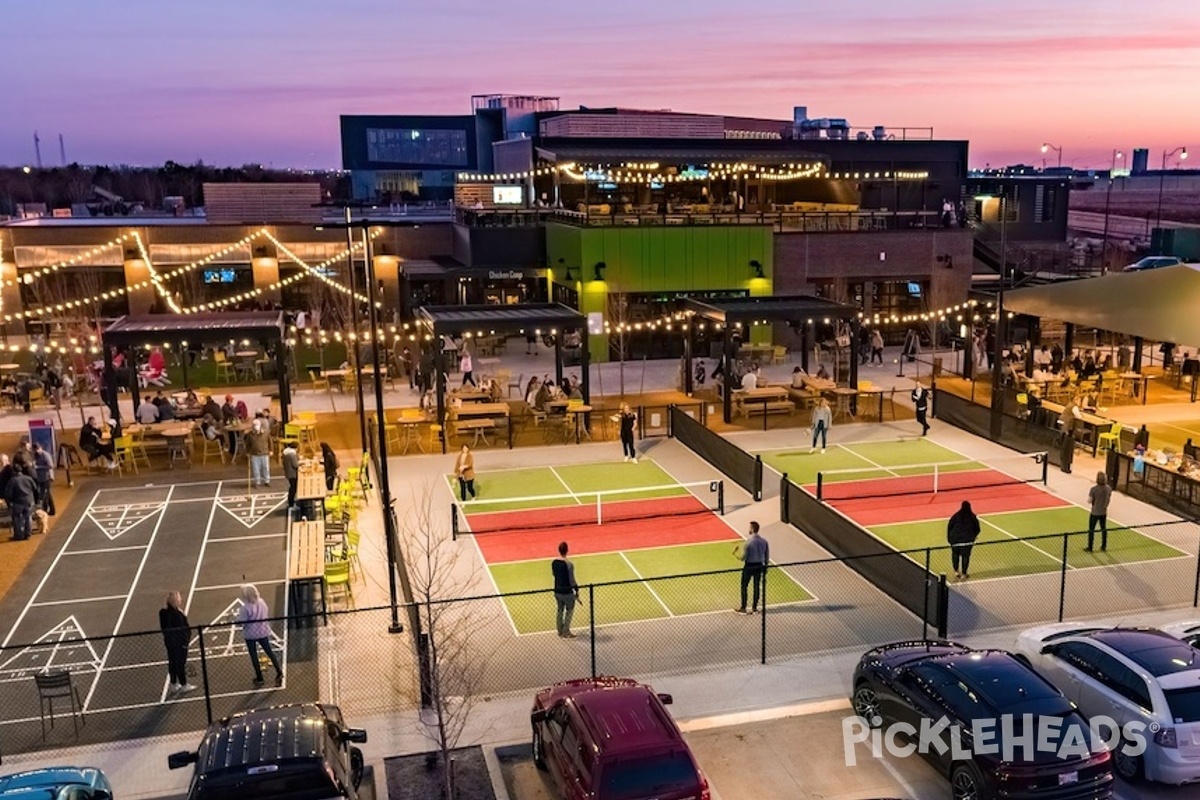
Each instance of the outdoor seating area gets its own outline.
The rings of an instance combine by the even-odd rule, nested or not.
[[[367,497],[356,476],[339,481],[332,490],[328,489],[322,464],[315,460],[303,460],[300,466],[296,499],[302,511],[301,517],[291,519],[289,527],[289,555],[288,574],[294,606],[300,614],[324,614],[336,605],[346,608],[354,608],[354,583],[365,580],[359,555],[361,535],[358,525],[359,513]]]

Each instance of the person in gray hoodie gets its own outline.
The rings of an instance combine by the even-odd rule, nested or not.
[[[281,454],[281,461],[284,476],[288,484],[287,508],[291,509],[295,504],[298,480],[299,461],[298,451],[294,442],[288,442],[284,447]]]

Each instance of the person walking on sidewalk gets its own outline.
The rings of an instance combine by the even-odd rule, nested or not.
[[[242,605],[237,614],[237,622],[242,625],[242,632],[255,674],[254,686],[258,687],[265,683],[257,650],[261,647],[274,667],[276,674],[275,686],[282,686],[284,675],[278,656],[270,645],[271,631],[268,606],[253,584],[245,584],[242,588],[241,597]]]
[[[912,391],[911,398],[915,406],[916,420],[922,427],[922,436],[926,436],[930,426],[927,424],[927,415],[929,399],[929,392],[922,384],[916,384]]]
[[[464,347],[461,352],[460,363],[460,369],[462,373],[462,386],[466,386],[468,383],[474,388],[478,388],[473,376],[473,365],[472,358],[468,350]]]
[[[569,549],[566,541],[561,541],[558,546],[559,557],[552,561],[553,590],[556,603],[556,627],[559,638],[577,638],[571,631],[571,623],[575,606],[579,599],[579,588],[575,578],[574,565],[567,557]]]
[[[1108,484],[1106,474],[1102,471],[1097,473],[1096,482],[1089,490],[1088,498],[1089,504],[1088,541],[1085,550],[1089,552],[1093,551],[1095,528],[1099,525],[1101,533],[1101,543],[1100,550],[1105,551],[1107,547],[1107,511],[1113,490]]]
[[[883,366],[883,355],[884,341],[881,332],[879,328],[874,328],[871,334],[871,352],[870,363],[874,364],[877,357],[878,363]]]
[[[749,524],[749,537],[745,542],[734,547],[734,555],[743,562],[740,584],[740,603],[735,612],[741,614],[757,612],[762,591],[762,584],[769,562],[769,544],[759,533],[760,527],[758,522],[752,520]],[[747,589],[752,581],[753,587],[751,609],[747,613]]]
[[[821,398],[814,407],[811,415],[812,437],[812,446],[810,452],[816,452],[817,441],[819,436],[821,443],[821,452],[825,453],[827,442],[827,433],[832,424],[832,411],[826,398]]]
[[[627,403],[623,403],[620,408],[619,420],[620,430],[620,438],[625,463],[632,461],[635,465],[638,461],[634,437],[637,426],[637,416]]]
[[[956,579],[963,580],[969,578],[969,565],[972,548],[981,530],[979,521],[968,501],[963,501],[960,510],[950,517],[947,529],[947,540],[951,547],[951,560]]]
[[[193,691],[196,687],[187,681],[187,654],[190,636],[190,627],[186,615],[182,610],[182,597],[178,591],[170,591],[166,598],[166,604],[159,612],[160,629],[162,630],[167,657],[171,693]]]

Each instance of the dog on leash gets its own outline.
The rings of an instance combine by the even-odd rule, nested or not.
[[[49,522],[49,516],[45,510],[41,509],[36,509],[33,513],[33,518],[32,533],[44,533],[48,530]]]

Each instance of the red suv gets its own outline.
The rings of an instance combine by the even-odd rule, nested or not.
[[[531,715],[533,756],[538,767],[549,771],[561,797],[570,800],[711,800],[708,784],[680,732],[664,705],[672,702],[670,695],[657,694],[649,687],[630,679],[600,677],[559,683],[537,693]]]

